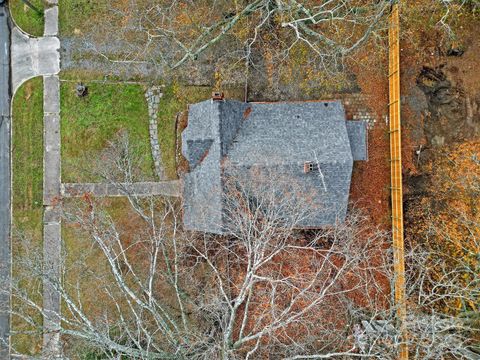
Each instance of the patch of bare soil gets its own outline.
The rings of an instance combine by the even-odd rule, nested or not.
[[[424,129],[427,143],[434,146],[439,146],[469,139],[477,136],[480,132],[480,114],[479,110],[480,98],[480,92],[469,93],[462,85],[462,78],[459,74],[459,69],[455,67],[446,68],[446,64],[442,64],[441,66],[434,68],[426,66],[423,67],[416,81],[417,86],[421,89],[427,98],[427,112],[425,116]],[[454,69],[455,77],[450,73]]]
[[[401,41],[402,55],[402,119],[404,127],[403,146],[403,164],[405,184],[404,188],[405,214],[405,230],[406,238],[415,238],[417,243],[425,240],[418,232],[423,225],[418,222],[418,214],[425,211],[427,204],[441,204],[437,188],[433,180],[434,174],[447,170],[441,168],[445,163],[439,161],[446,149],[453,151],[480,137],[480,74],[478,67],[480,48],[480,39],[478,35],[480,19],[471,14],[462,19],[461,25],[454,29],[457,36],[456,43],[448,43],[439,31],[435,31],[422,33],[421,39],[415,43],[406,38]],[[413,28],[405,30],[413,33],[420,30]],[[434,214],[442,210],[434,207]],[[471,200],[463,199],[466,204]]]
[[[422,33],[420,41],[414,42],[407,38],[401,40],[402,87],[403,103],[403,123],[410,132],[410,140],[414,149],[418,150],[420,147],[441,146],[465,141],[480,136],[480,73],[478,69],[478,57],[480,53],[480,39],[478,35],[480,20],[472,15],[464,18],[461,26],[455,29],[458,40],[453,44],[445,41],[445,37],[439,30]],[[407,28],[406,32],[417,32],[422,30],[415,28],[411,29]]]

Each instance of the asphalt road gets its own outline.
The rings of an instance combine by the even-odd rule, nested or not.
[[[10,303],[8,293],[3,291],[9,288],[10,276],[10,196],[11,191],[10,172],[10,30],[8,13],[4,3],[0,7],[0,112],[0,221],[0,359],[8,359],[9,309]]]

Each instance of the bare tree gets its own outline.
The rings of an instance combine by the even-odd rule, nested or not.
[[[448,253],[435,253],[416,247],[406,252],[406,261],[408,266],[406,287],[407,291],[407,314],[406,325],[408,332],[407,342],[410,350],[410,359],[463,359],[474,360],[480,358],[480,348],[478,342],[478,337],[480,333],[480,324],[477,313],[472,312],[456,314],[446,311],[444,307],[439,305],[447,300],[460,298],[464,301],[472,303],[477,302],[479,297],[478,284],[480,271],[471,269],[463,259],[458,259],[457,265],[440,275],[440,279],[431,279],[432,272],[425,264],[431,264],[432,257],[436,258],[439,263],[449,257]],[[389,316],[384,312],[369,320],[361,320],[364,329],[358,331],[356,339],[363,352],[368,352],[375,348],[377,354],[383,354],[380,358],[393,359],[397,357],[393,350],[399,342],[398,334],[395,329],[395,316]],[[462,279],[472,275],[472,279],[466,287]]]
[[[206,0],[181,2],[169,0],[156,1],[150,0],[131,0],[126,2],[107,1],[108,14],[98,26],[103,30],[95,32],[89,44],[99,55],[116,64],[127,63],[131,65],[148,63],[156,65],[160,68],[175,69],[190,61],[196,61],[206,53],[215,54],[217,64],[227,58],[228,67],[236,64],[256,66],[260,55],[266,48],[273,54],[275,63],[281,64],[295,47],[308,48],[314,56],[308,57],[323,70],[337,70],[344,60],[365,43],[374,32],[385,28],[385,17],[391,5],[389,1],[355,1],[333,0],[326,1],[266,0],[212,1]],[[108,39],[103,41],[105,34],[109,34]],[[121,49],[115,49],[121,43]]]
[[[251,202],[244,190],[229,193],[232,235],[222,236],[188,233],[181,230],[178,205],[163,199],[129,197],[131,212],[128,221],[140,224],[133,235],[122,231],[122,226],[87,195],[83,202],[67,208],[66,219],[81,231],[75,233],[75,247],[65,246],[62,282],[50,276],[41,265],[41,259],[23,259],[25,266],[36,275],[47,279],[60,294],[67,311],[60,315],[62,320],[61,332],[64,340],[78,339],[114,358],[120,354],[134,358],[220,358],[224,359],[251,358],[267,353],[283,356],[318,353],[329,354],[333,351],[343,354],[357,353],[355,343],[343,327],[348,316],[338,302],[356,304],[349,296],[354,293],[361,297],[368,287],[375,284],[384,264],[374,264],[370,256],[381,254],[382,234],[377,232],[358,241],[364,231],[360,217],[352,217],[348,222],[305,237],[296,230],[297,218],[285,222],[285,211],[295,211],[294,204],[287,200],[281,205],[276,198],[256,193],[256,202]],[[24,292],[14,290],[14,296],[26,306],[20,315],[33,324],[35,320],[27,314],[43,314],[41,304],[34,301]],[[374,290],[379,301],[387,295],[388,289],[378,287]],[[305,334],[298,338],[298,331]]]
[[[453,41],[455,44],[457,37],[450,23],[452,17],[457,17],[460,11],[469,11],[473,13],[477,12],[480,7],[480,1],[476,0],[438,0],[438,2],[443,8],[443,12],[440,19],[438,20],[437,25],[448,37],[448,41]]]
[[[141,197],[128,193],[128,186],[121,189],[127,193],[126,211],[120,216],[86,194],[82,201],[65,205],[64,257],[62,265],[62,281],[48,273],[36,251],[27,242],[26,251],[16,261],[25,270],[13,284],[13,297],[22,305],[13,315],[31,325],[33,331],[43,331],[38,315],[44,314],[40,300],[20,286],[27,279],[45,279],[60,293],[65,310],[61,315],[62,325],[60,330],[67,354],[71,351],[78,354],[89,349],[112,359],[122,356],[134,359],[252,359],[269,357],[289,359],[356,358],[396,359],[400,336],[396,329],[395,305],[389,291],[394,280],[387,233],[369,227],[368,220],[352,210],[346,221],[320,230],[298,231],[298,224],[314,209],[292,200],[298,195],[294,183],[290,192],[278,191],[279,179],[274,177],[257,178],[246,185],[233,176],[226,180],[226,236],[189,232],[182,229],[180,205],[168,199]],[[435,304],[446,296],[460,296],[469,301],[478,300],[478,269],[467,268],[460,258],[454,272],[444,273],[436,289],[424,285],[429,272],[422,266],[431,253],[415,248],[408,255],[409,341],[413,359],[439,359],[443,358],[476,359],[475,338],[478,334],[478,324],[470,318],[444,314]],[[120,180],[112,184],[122,184],[131,177],[126,143],[120,141],[118,165]],[[460,287],[457,279],[468,271],[473,272],[474,277],[468,291]]]

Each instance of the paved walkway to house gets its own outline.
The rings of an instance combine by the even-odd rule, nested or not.
[[[63,197],[81,197],[87,194],[91,194],[96,197],[114,197],[125,196],[128,194],[141,197],[152,196],[166,196],[179,197],[181,193],[181,180],[172,180],[174,181],[150,182],[141,182],[129,184],[116,184],[118,185],[102,183],[65,183],[61,185],[61,193]]]

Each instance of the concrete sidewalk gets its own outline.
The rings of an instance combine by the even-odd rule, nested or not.
[[[48,279],[60,279],[61,249],[61,194],[60,190],[61,180],[60,163],[60,81],[58,75],[60,68],[60,42],[57,36],[58,32],[58,8],[56,0],[48,0],[49,5],[55,5],[45,10],[45,21],[44,36],[36,38],[26,34],[16,27],[12,29],[11,63],[12,71],[12,88],[13,94],[25,81],[38,76],[43,76],[44,90],[44,112],[43,203],[44,207],[43,246],[44,270],[46,274],[43,284],[44,334],[42,354],[43,358],[61,358],[60,323],[61,298]]]
[[[55,75],[44,77],[44,168],[43,191],[43,204],[46,206],[51,206],[59,200],[60,196],[60,155],[60,82],[59,77]]]
[[[44,269],[48,277],[60,281],[61,273],[60,265],[61,261],[61,188],[61,164],[60,143],[61,139],[60,128],[60,81],[58,75],[44,76],[44,159],[43,198],[44,212],[43,245]],[[44,332],[43,343],[43,356],[53,358],[61,356],[60,329],[61,298],[49,280],[45,279],[43,285]]]
[[[60,279],[61,224],[60,185],[60,83],[58,75],[60,68],[60,42],[57,36],[58,32],[58,9],[56,0],[46,0],[51,5],[55,5],[45,10],[45,21],[44,36],[36,38],[28,35],[16,27],[11,30],[11,51],[12,93],[14,94],[23,83],[32,78],[43,75],[44,85],[44,156],[43,203],[44,207],[43,251],[45,276],[43,286],[44,331],[42,357],[50,359],[61,358],[60,325],[60,313],[61,305],[60,296],[47,278],[51,277]]]
[[[11,52],[12,80],[12,90],[14,94],[21,84],[30,79],[38,76],[58,74],[60,70],[60,42],[58,38],[52,36],[36,38],[32,38],[23,33],[17,28],[13,28],[11,36],[12,41]]]

